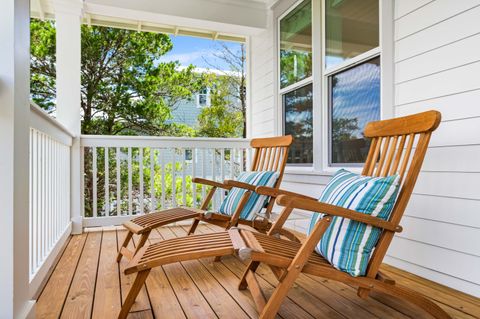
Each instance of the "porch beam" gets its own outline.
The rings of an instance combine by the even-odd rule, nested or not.
[[[81,104],[80,100],[81,88],[81,24],[83,16],[83,1],[79,0],[57,0],[53,2],[55,11],[56,29],[56,78],[57,100],[57,120],[67,127],[75,136],[71,149],[70,165],[71,169],[70,184],[70,211],[72,223],[72,233],[77,234],[82,232],[82,216],[81,209],[83,194],[81,186],[81,169],[80,148],[81,118],[80,114]]]
[[[24,318],[33,316],[34,301],[30,301],[29,286],[29,116],[30,112],[29,97],[29,67],[30,63],[29,44],[29,0],[3,0],[0,12],[0,42],[3,46],[0,50],[0,147],[1,151],[0,170],[0,200],[1,206],[0,240],[2,247],[0,251],[1,268],[0,273],[0,318]]]
[[[159,0],[155,1],[143,0],[134,1],[126,0],[95,0],[87,2],[85,10],[89,13],[95,15],[116,17],[124,19],[155,23],[160,22],[165,25],[180,26],[197,30],[215,30],[221,33],[244,35],[255,35],[265,30],[267,23],[267,8],[265,4],[256,1],[246,0],[239,1],[235,0],[225,0],[221,1],[211,0],[179,0],[175,1],[167,0]]]

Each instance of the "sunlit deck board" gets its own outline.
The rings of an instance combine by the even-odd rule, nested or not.
[[[80,318],[115,318],[132,282],[133,276],[125,276],[121,271],[126,265],[125,260],[118,266],[114,258],[126,232],[118,229],[99,229],[98,231],[72,237],[38,300],[36,309],[38,318],[57,318],[61,317]],[[226,257],[217,263],[210,259],[178,263],[157,268],[152,271],[140,296],[129,318],[204,318],[208,317],[229,318],[257,318],[255,306],[248,292],[237,290],[238,281],[245,264],[233,257]],[[358,298],[353,287],[321,278],[301,275],[282,306],[277,318],[429,318],[410,304],[379,294],[372,294],[373,298],[365,300]],[[456,318],[480,318],[480,300],[426,280],[389,266],[384,265],[383,270],[400,283],[414,288],[430,297],[437,302]],[[150,242],[186,235],[187,227],[165,227],[152,233]],[[262,277],[258,280],[267,294],[271,293],[276,283],[274,276],[267,267],[260,267],[258,272]],[[197,232],[202,233],[218,230],[213,226],[200,226]]]

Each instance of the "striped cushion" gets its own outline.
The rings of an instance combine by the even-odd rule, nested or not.
[[[341,169],[334,176],[323,191],[319,201],[353,210],[383,219],[388,220],[395,203],[399,187],[399,176],[395,175],[387,177],[372,177],[360,175]],[[379,239],[382,231],[378,228],[344,218],[335,216],[315,250],[331,263],[334,267],[353,276],[361,276],[365,275],[370,256]],[[322,218],[322,214],[315,213],[310,223],[309,234],[312,230],[317,221]]]
[[[264,171],[260,172],[252,171],[250,172],[242,172],[237,179],[238,181],[250,184],[256,186],[265,186],[274,187],[279,175],[276,171]],[[258,194],[253,191],[240,215],[240,219],[251,220],[256,217],[254,216],[265,206],[268,196]],[[239,188],[232,188],[222,203],[219,212],[226,215],[233,215],[239,203],[241,198],[246,191],[246,190]]]

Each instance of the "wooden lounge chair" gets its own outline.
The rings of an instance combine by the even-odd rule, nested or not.
[[[276,197],[277,204],[284,207],[279,218],[267,234],[263,234],[243,229],[233,228],[225,232],[198,235],[164,241],[142,248],[125,270],[127,274],[138,273],[134,283],[122,308],[119,318],[125,318],[152,267],[185,260],[231,254],[235,254],[249,263],[239,285],[239,289],[249,288],[259,312],[259,318],[274,318],[284,299],[298,276],[303,273],[343,282],[358,288],[358,295],[365,299],[373,289],[403,299],[422,308],[436,318],[451,318],[440,307],[419,293],[396,284],[394,280],[381,272],[379,268],[395,233],[402,231],[400,221],[410,197],[421,167],[432,133],[440,123],[440,112],[430,111],[415,115],[389,120],[370,123],[365,130],[365,135],[373,140],[363,171],[363,175],[374,176],[390,176],[397,172],[401,179],[400,191],[389,220],[385,220],[348,209],[319,202],[313,198],[277,189],[258,187],[257,192]],[[354,277],[335,268],[320,255],[314,249],[332,221],[334,215],[376,227],[383,230],[369,262],[366,275],[358,277]],[[322,212],[327,214],[315,224],[313,230],[303,243],[288,240],[276,235],[282,227],[293,209],[301,209],[314,212]],[[270,298],[266,300],[254,273],[261,262],[270,267],[280,282]]]
[[[227,181],[222,183],[201,178],[194,178],[192,182],[211,186],[199,209],[186,207],[180,207],[157,211],[142,215],[124,223],[124,227],[129,231],[117,256],[117,263],[125,256],[130,261],[138,250],[144,246],[152,230],[158,227],[182,220],[194,219],[193,223],[189,231],[189,235],[194,232],[200,221],[204,221],[210,223],[223,227],[227,229],[240,223],[249,225],[260,231],[265,232],[271,227],[270,219],[270,214],[274,204],[275,199],[270,199],[266,206],[264,214],[253,221],[240,219],[240,215],[248,199],[251,192],[255,190],[255,186],[235,181]],[[282,180],[288,154],[289,148],[293,140],[292,135],[276,137],[252,139],[250,145],[254,149],[254,153],[251,168],[252,171],[278,171],[278,176],[274,188],[279,188]],[[208,207],[215,192],[218,188],[226,190],[239,186],[247,189],[236,209],[233,215],[229,216],[218,213],[211,212],[207,212]],[[141,236],[134,251],[127,249],[128,245],[134,234]],[[294,235],[287,233],[292,237]]]

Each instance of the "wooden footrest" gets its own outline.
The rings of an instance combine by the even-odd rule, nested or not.
[[[206,212],[199,209],[183,207],[179,207],[177,208],[167,209],[165,210],[152,212],[135,218],[123,224],[128,230],[136,234],[139,234],[174,222],[191,219],[202,215]]]
[[[207,234],[193,235],[186,237],[176,238],[162,241],[143,248],[136,254],[125,270],[125,274],[129,274],[166,264],[182,261],[191,260],[208,257],[212,257],[229,255],[233,255],[238,248],[245,245],[237,230],[231,230],[222,232]]]

